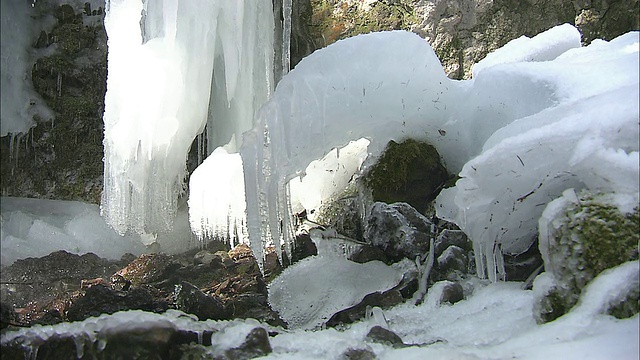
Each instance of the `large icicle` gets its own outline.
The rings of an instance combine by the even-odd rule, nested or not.
[[[176,210],[178,197],[184,187],[185,161],[191,143],[209,121],[209,149],[231,142],[252,126],[253,112],[268,96],[272,88],[273,26],[270,1],[213,1],[199,2],[167,0],[109,0],[105,22],[109,44],[107,92],[105,103],[105,169],[102,214],[111,226],[119,232],[160,232],[171,228]]]

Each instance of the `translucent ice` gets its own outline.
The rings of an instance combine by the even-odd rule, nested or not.
[[[164,0],[151,1],[131,0],[109,0],[105,22],[108,38],[108,73],[104,120],[105,124],[105,163],[102,214],[110,225],[120,233],[129,231],[154,233],[172,229],[180,195],[183,191],[187,153],[195,137],[207,127],[209,149],[232,142],[252,125],[255,110],[268,96],[273,86],[273,17],[264,14],[271,14],[271,2],[266,0],[254,1],[215,1],[199,2]]]

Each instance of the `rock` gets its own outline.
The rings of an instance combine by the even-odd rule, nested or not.
[[[429,251],[429,244],[431,236],[432,224],[429,220],[408,204],[404,203],[395,203],[390,205],[380,202],[376,202],[371,209],[370,214],[367,220],[365,231],[365,238],[367,242],[374,246],[381,248],[384,252],[389,261],[396,262],[404,258],[414,260],[418,256],[422,256]]]
[[[338,358],[341,360],[373,360],[377,359],[376,355],[371,350],[365,349],[359,349],[349,348]]]
[[[408,139],[400,143],[390,141],[381,156],[364,176],[364,182],[369,189],[371,189],[374,201],[382,201],[388,203],[406,202],[420,211],[426,210],[428,203],[435,199],[450,176],[441,162],[441,157],[432,145],[412,139]]]
[[[617,266],[625,262],[638,259],[638,244],[640,240],[640,223],[639,206],[628,213],[622,213],[616,205],[615,196],[608,194],[595,195],[584,191],[577,196],[570,188],[559,198],[548,204],[539,221],[539,247],[544,263],[545,272],[541,276],[545,281],[536,279],[534,289],[534,315],[538,323],[549,322],[566,313],[577,303],[582,291],[588,283],[604,270]],[[634,309],[629,312],[624,311],[620,314],[633,315]],[[629,302],[636,303],[639,301],[629,298]]]
[[[121,270],[117,271],[115,275],[121,276],[126,280],[131,282],[135,286],[143,284],[149,284],[160,280],[166,277],[171,272],[177,269],[180,265],[166,254],[143,254]]]
[[[162,312],[168,310],[168,303],[162,299],[151,289],[139,287],[132,288],[130,291],[122,292],[114,290],[102,284],[98,284],[72,294],[64,311],[66,321],[81,321],[93,316],[98,316],[102,314],[112,314],[119,311],[128,310],[142,310],[154,312]]]
[[[398,335],[391,331],[382,327],[383,326],[376,326],[372,327],[366,336],[367,340],[378,343],[394,347],[395,348],[401,348],[406,346],[403,341]]]
[[[458,283],[447,282],[444,286],[438,303],[442,304],[444,303],[453,304],[464,299],[464,291],[462,286]]]
[[[448,274],[457,271],[462,272],[466,272],[468,267],[468,260],[466,252],[461,248],[454,245],[450,245],[437,259],[437,264],[438,270],[444,274]]]
[[[27,325],[43,314],[38,315],[44,305],[63,295],[79,290],[83,279],[107,278],[117,270],[120,262],[105,260],[92,253],[81,255],[72,254],[65,251],[58,251],[40,258],[30,258],[17,261],[13,264],[3,268],[0,274],[0,289],[3,302],[14,307],[23,309],[18,318],[18,324]]]
[[[0,329],[4,329],[11,325],[17,324],[17,315],[14,310],[12,306],[4,302],[0,302]]]
[[[526,252],[516,255],[512,255],[504,254],[505,271],[505,280],[510,281],[524,281],[528,279],[530,275],[534,273],[543,263],[542,257],[539,250],[537,238],[535,239],[530,247]]]
[[[283,254],[283,258],[286,258],[285,262],[285,266],[288,266],[310,256],[317,255],[317,248],[315,244],[308,233],[307,232],[296,234],[292,248],[292,252],[291,256],[287,256],[286,251]]]
[[[383,250],[377,247],[368,244],[360,247],[356,252],[349,256],[349,260],[359,263],[365,263],[369,261],[378,260],[387,263],[389,262],[388,258]]]
[[[174,293],[175,304],[177,309],[195,315],[201,320],[211,319],[213,320],[228,319],[230,314],[222,302],[217,297],[204,294],[202,291],[186,281],[182,281],[179,285],[176,285]]]
[[[267,355],[272,352],[272,348],[270,344],[267,331],[264,328],[259,327],[252,329],[246,337],[244,342],[238,347],[230,349],[225,352],[225,359],[242,360],[251,359]]]
[[[396,288],[381,293],[377,292],[366,295],[360,303],[349,308],[340,311],[331,316],[331,317],[325,324],[332,327],[342,324],[349,324],[365,318],[367,308],[372,307],[379,307],[383,309],[387,309],[393,306],[400,304],[404,299],[400,291]]]
[[[532,36],[557,25],[565,23],[575,24],[583,35],[583,42],[588,45],[595,37],[610,40],[626,32],[639,29],[640,8],[637,0],[627,1],[606,0],[597,2],[587,1],[564,1],[560,0],[520,2],[516,3],[476,0],[437,0],[433,1],[409,0],[364,2],[319,0],[313,2],[312,33],[317,44],[326,46],[338,40],[368,32],[401,29],[412,31],[430,42],[443,65],[445,71],[449,77],[459,79],[471,77],[471,67],[490,52],[523,35]]]

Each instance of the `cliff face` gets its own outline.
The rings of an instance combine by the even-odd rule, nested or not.
[[[106,89],[106,36],[103,24],[103,7],[87,6],[80,8],[67,5],[53,6],[44,1],[37,1],[32,16],[34,20],[52,24],[32,41],[34,48],[49,49],[46,56],[37,59],[27,77],[57,115],[55,122],[41,122],[26,135],[0,137],[1,195],[85,201],[98,204],[102,189],[103,153],[102,149],[104,96]],[[567,22],[575,25],[583,32],[583,42],[588,43],[596,38],[611,39],[627,31],[639,29],[640,6],[636,0],[420,0],[293,0],[292,18],[291,65],[295,66],[302,58],[317,49],[344,38],[374,31],[401,29],[411,31],[430,41],[450,77],[458,79],[470,77],[472,65],[491,51],[522,35],[531,36],[556,25]],[[282,0],[274,0],[274,7],[280,9]]]
[[[317,46],[325,46],[340,39],[372,31],[403,29],[413,31],[430,42],[438,55],[448,75],[455,79],[470,78],[471,66],[492,51],[502,46],[511,40],[524,35],[531,36],[561,23],[571,23],[578,27],[583,35],[585,45],[597,38],[608,40],[631,30],[639,29],[639,8],[637,0],[626,1],[614,0],[593,1],[585,0],[526,0],[522,1],[508,0],[398,0],[394,1],[370,0],[312,0],[313,14],[311,26]]]

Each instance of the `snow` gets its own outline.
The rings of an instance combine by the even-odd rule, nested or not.
[[[254,3],[245,2],[211,1],[204,4],[167,0],[155,2],[143,2],[139,0],[113,0],[108,2],[105,24],[108,37],[108,72],[104,119],[105,127],[105,164],[102,215],[117,232],[158,233],[172,229],[178,206],[178,199],[184,191],[185,164],[188,151],[195,137],[207,127],[208,147],[212,150],[227,143],[232,147],[235,140],[252,125],[254,112],[261,103],[265,101],[273,86],[273,18],[262,14],[271,13],[271,2],[264,0]]]
[[[304,205],[300,199],[296,176],[305,181],[306,170],[313,170],[312,162],[325,156],[328,150],[341,148],[353,140],[364,138],[369,141],[367,160],[361,164],[364,169],[374,161],[388,141],[412,137],[432,143],[441,155],[448,169],[462,177],[454,188],[444,191],[438,199],[437,215],[458,224],[473,241],[479,275],[494,280],[501,276],[502,253],[517,254],[527,249],[537,234],[537,221],[545,205],[568,188],[588,188],[595,191],[632,194],[638,190],[638,32],[631,32],[609,42],[596,41],[587,47],[579,47],[579,32],[569,25],[561,25],[530,39],[521,39],[499,50],[483,62],[473,80],[459,81],[448,79],[430,46],[416,35],[399,31],[368,34],[337,42],[308,56],[280,82],[272,97],[261,109],[253,129],[245,133],[240,151],[244,170],[247,232],[254,254],[261,259],[265,245],[274,244],[277,250],[283,242],[289,247],[293,237],[291,205],[298,212],[307,205],[312,209],[341,190],[337,186]],[[336,174],[326,181],[346,183],[353,173]]]

